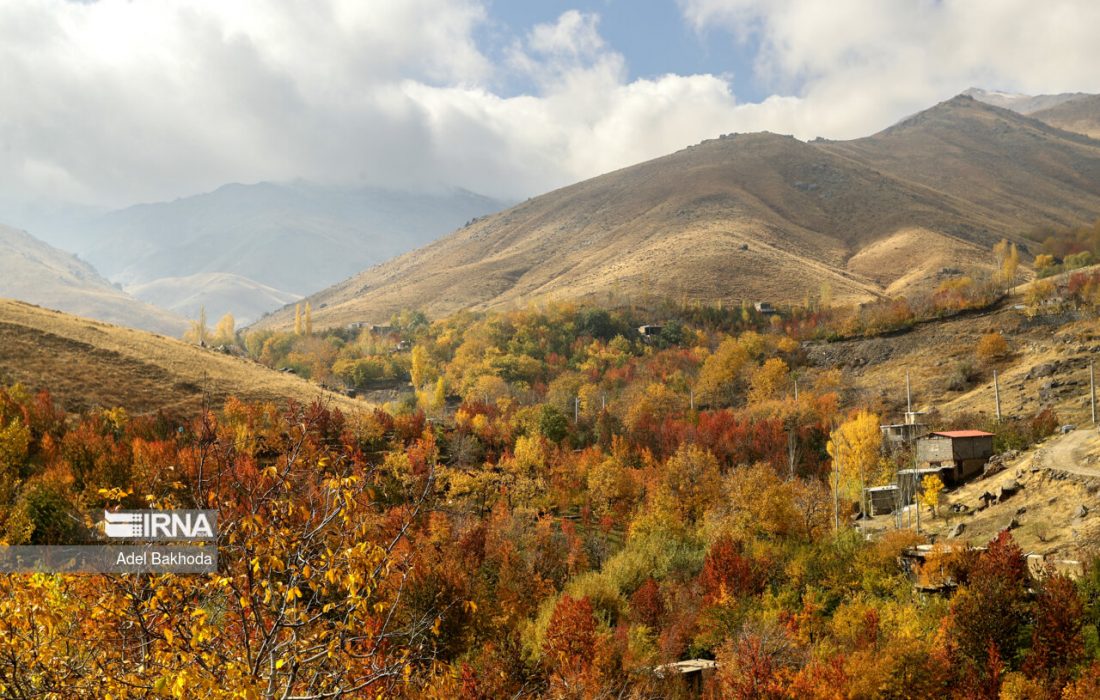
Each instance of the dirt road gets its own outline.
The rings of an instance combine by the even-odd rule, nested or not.
[[[1081,427],[1066,434],[1052,438],[1040,447],[1033,457],[1032,465],[1081,475],[1100,477],[1100,432],[1090,426]]]

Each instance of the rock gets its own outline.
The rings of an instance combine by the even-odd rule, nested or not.
[[[1025,507],[1020,507],[1015,511],[1015,515],[1018,516],[1025,514],[1027,512],[1027,508]]]
[[[1060,431],[1063,434],[1067,434],[1072,431],[1076,429],[1076,425],[1072,424],[1068,424],[1061,426]]]
[[[1013,517],[1008,522],[1004,529],[1009,530],[1013,530],[1019,528],[1020,524],[1017,518]]]
[[[1078,507],[1074,514],[1074,518],[1083,518],[1087,516],[1090,510],[1083,504]]]
[[[947,539],[953,539],[958,538],[962,534],[965,529],[965,523],[958,523],[953,526],[947,535]]]
[[[996,496],[996,500],[998,503],[1002,502],[1007,498],[1013,495],[1020,490],[1020,486],[1018,482],[1014,480],[1010,480],[1001,485],[998,489]]]
[[[1054,365],[1050,363],[1043,363],[1032,368],[1028,373],[1027,378],[1033,378],[1050,377],[1055,373],[1056,369]]]

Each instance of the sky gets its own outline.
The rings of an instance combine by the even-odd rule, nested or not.
[[[3,0],[0,11],[0,201],[64,203],[110,208],[187,196],[233,182],[308,180],[343,185],[377,185],[410,190],[461,187],[492,196],[518,199],[670,152],[724,133],[766,130],[803,137],[851,138],[869,134],[972,86],[1030,93],[1100,92],[1099,3],[1088,0],[341,0]]]

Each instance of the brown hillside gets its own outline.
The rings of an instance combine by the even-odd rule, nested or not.
[[[0,297],[14,298],[70,313],[174,336],[180,336],[188,325],[182,317],[140,301],[115,287],[86,263],[70,254],[55,248],[18,229],[0,225]]]
[[[1062,129],[1086,135],[1092,138],[1100,140],[1100,95],[1085,95],[1052,107],[1035,112],[1030,116]]]
[[[928,189],[928,194],[956,206],[983,221],[987,230],[1017,236],[1039,225],[1074,225],[1095,219],[1100,201],[1100,143],[1076,134],[1071,134],[1037,120],[961,95],[872,136],[856,140],[822,144],[823,148],[839,155],[847,155],[868,166]],[[958,234],[972,240],[976,233],[959,229]],[[977,239],[988,242],[981,234]]]
[[[213,407],[220,407],[229,396],[258,401],[296,399],[304,402],[320,398],[346,410],[362,408],[364,404],[321,389],[306,380],[266,368],[253,362],[138,330],[117,327],[12,300],[0,300],[0,384],[19,383],[31,390],[46,387],[67,410],[122,406],[134,414],[162,409],[189,413],[201,408],[204,391]]]
[[[436,315],[464,308],[502,307],[561,297],[588,298],[606,302],[642,301],[656,295],[690,299],[798,301],[829,283],[836,299],[862,300],[929,284],[930,274],[944,267],[987,263],[989,245],[1004,235],[1020,240],[1038,224],[1090,221],[1100,213],[1100,143],[968,98],[954,98],[871,138],[848,142],[804,142],[767,133],[724,137],[543,195],[504,212],[482,219],[427,247],[368,270],[310,298],[316,325],[385,320],[396,309],[417,307]],[[289,306],[258,324],[287,327],[294,320]]]

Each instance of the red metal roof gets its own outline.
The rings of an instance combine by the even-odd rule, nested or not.
[[[956,431],[945,431],[931,433],[934,435],[942,436],[950,438],[958,438],[981,437],[992,436],[995,434],[979,430],[958,430]]]

